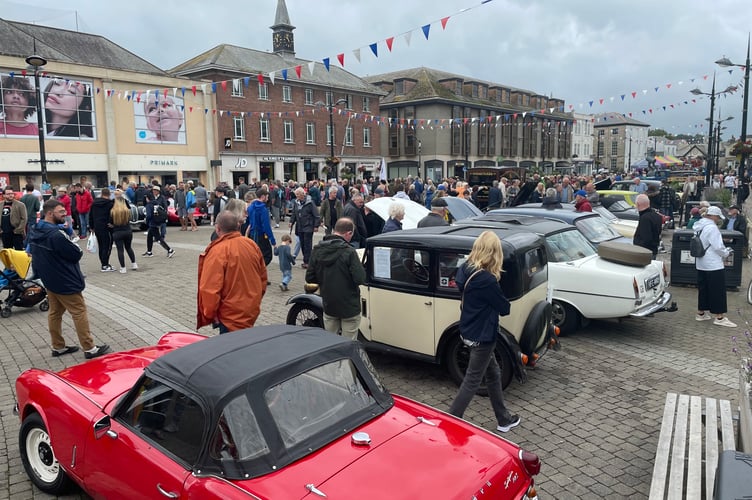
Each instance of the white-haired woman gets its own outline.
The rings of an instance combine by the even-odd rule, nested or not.
[[[501,371],[494,355],[498,332],[498,317],[508,315],[510,311],[510,303],[501,290],[500,283],[503,261],[503,251],[499,237],[491,231],[483,231],[475,241],[466,263],[458,269],[456,282],[462,294],[460,325],[461,340],[467,345],[470,351],[468,366],[458,393],[447,412],[461,418],[485,376],[490,400],[497,422],[497,431],[506,432],[520,423],[519,416],[510,414],[505,405],[502,390]]]
[[[405,210],[404,206],[400,203],[392,203],[389,207],[389,218],[384,225],[382,233],[385,233],[393,231],[402,230],[402,221],[405,215]]]

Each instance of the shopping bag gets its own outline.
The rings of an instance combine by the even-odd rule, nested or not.
[[[91,233],[87,241],[87,251],[91,253],[96,254],[98,251],[98,244],[97,239],[94,233]]]

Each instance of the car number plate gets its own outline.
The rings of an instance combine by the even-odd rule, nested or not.
[[[647,279],[645,282],[646,289],[648,290],[652,289],[656,287],[660,284],[660,277],[661,276],[657,275]]]

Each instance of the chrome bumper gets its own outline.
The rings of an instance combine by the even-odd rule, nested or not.
[[[655,302],[647,306],[641,308],[631,313],[630,316],[635,317],[644,317],[655,313],[664,311],[671,312],[675,311],[678,309],[675,303],[673,303],[668,307],[665,306],[672,300],[672,296],[668,291],[664,291],[661,297]]]

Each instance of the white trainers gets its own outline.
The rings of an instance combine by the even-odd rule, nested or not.
[[[704,313],[706,314],[699,315],[699,314],[695,316],[696,321],[704,321],[713,319],[711,314]]]
[[[127,272],[127,271],[125,267],[121,267],[119,270],[120,273],[122,274],[126,274]]]
[[[504,433],[519,425],[521,420],[518,415],[511,415],[510,421],[497,425],[497,431]]]
[[[138,270],[138,264],[135,262],[133,262],[131,266],[131,269],[134,270]]]
[[[737,325],[729,320],[727,317],[724,317],[720,319],[715,318],[717,319],[714,320],[714,324],[719,326],[732,327],[737,327]]]

